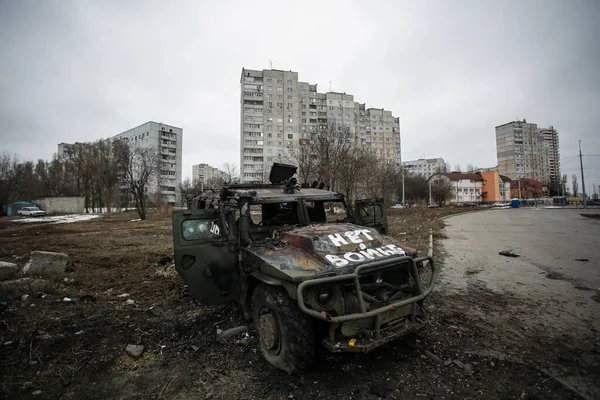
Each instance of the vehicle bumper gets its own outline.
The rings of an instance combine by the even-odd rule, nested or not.
[[[367,352],[419,328],[421,324],[416,321],[418,303],[430,294],[433,289],[438,272],[432,257],[422,257],[414,259],[411,257],[405,256],[391,259],[378,261],[361,265],[352,273],[343,275],[319,278],[302,282],[297,289],[297,299],[299,307],[302,311],[312,317],[324,320],[331,323],[329,335],[323,342],[324,346],[333,352]],[[390,264],[398,264],[408,262],[411,276],[414,280],[417,294],[408,298],[401,299],[382,307],[367,312],[360,285],[360,278],[363,273],[382,268]],[[330,283],[347,282],[352,280],[355,286],[361,312],[336,316],[330,316],[325,312],[321,312],[307,308],[302,295],[305,288]],[[340,339],[335,333],[342,324],[358,320],[371,320],[366,324],[370,326],[368,338],[362,338],[350,341]],[[432,272],[431,279],[427,288],[423,290],[418,272],[417,265],[426,261],[429,263]]]

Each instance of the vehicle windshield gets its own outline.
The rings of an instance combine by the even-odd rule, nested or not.
[[[295,202],[284,202],[280,203],[270,203],[251,205],[251,214],[252,222],[257,225],[266,226],[296,225],[301,223],[299,215],[299,208],[301,203]],[[343,201],[324,201],[305,201],[306,209],[309,220],[308,223],[343,222],[347,222],[348,216],[348,212]]]

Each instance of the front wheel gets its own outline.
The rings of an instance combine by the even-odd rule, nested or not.
[[[266,360],[274,366],[289,373],[299,373],[305,371],[313,364],[315,357],[315,333],[312,320],[300,310],[294,300],[281,288],[261,284],[255,290],[252,296],[252,315],[256,329],[258,333],[261,352]]]

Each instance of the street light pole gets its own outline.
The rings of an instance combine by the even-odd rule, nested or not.
[[[402,205],[405,206],[405,172],[403,167],[402,172]]]
[[[581,177],[583,193],[582,198],[584,206],[584,210],[585,209],[587,208],[586,195],[585,182],[584,177],[584,173],[582,157],[581,146],[581,140],[579,140],[579,155],[580,161]]]

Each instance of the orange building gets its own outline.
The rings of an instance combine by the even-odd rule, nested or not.
[[[482,202],[504,202],[509,200],[509,194],[507,188],[507,182],[511,179],[500,175],[498,171],[492,171],[488,172],[482,172],[481,175],[483,179],[482,192]]]

